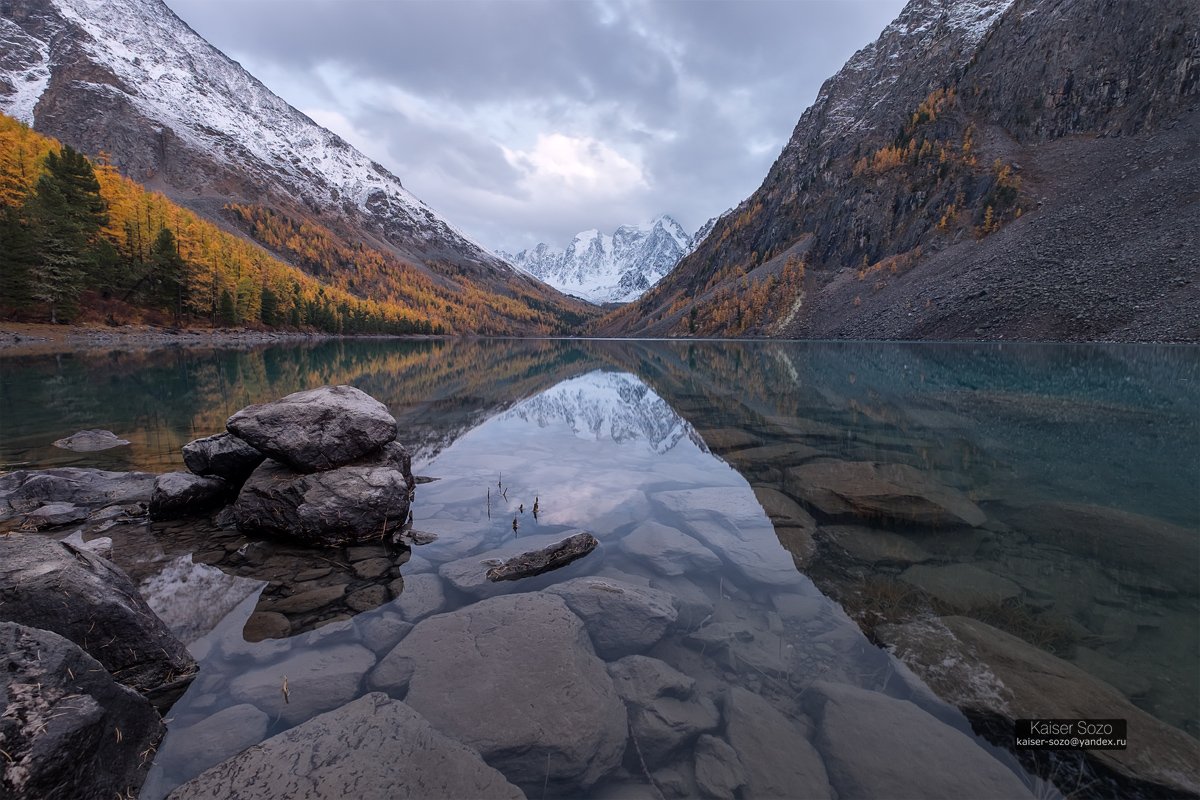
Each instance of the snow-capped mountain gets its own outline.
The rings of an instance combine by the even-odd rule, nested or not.
[[[611,439],[616,442],[642,441],[654,452],[661,454],[669,451],[685,438],[695,442],[703,451],[708,449],[691,426],[648,386],[632,374],[598,370],[563,382],[536,396],[523,401],[504,413],[499,419],[518,419],[544,427],[556,424],[568,424],[576,436],[591,439]]]
[[[501,252],[501,256],[517,267],[559,290],[598,303],[631,301],[639,297],[672,269],[693,248],[693,238],[671,217],[663,214],[647,225],[623,225],[610,235],[594,229],[579,233],[564,250],[543,243],[513,255]]]
[[[281,206],[296,214],[319,213],[327,225],[331,215],[421,263],[434,259],[504,273],[510,268],[406,190],[396,176],[282,100],[235,62],[204,40],[159,0],[8,0],[0,5],[0,110],[93,155],[104,152],[123,173],[205,214],[231,200]]]

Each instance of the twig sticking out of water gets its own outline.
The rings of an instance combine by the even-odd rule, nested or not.
[[[489,519],[491,518],[490,507],[490,487],[488,487],[487,494],[487,515]]]
[[[517,532],[519,525],[518,520],[515,516],[512,521],[512,527],[514,534]]]
[[[281,689],[284,700],[286,704],[290,702],[289,697],[290,693],[288,680],[287,675],[283,676]]]
[[[535,495],[535,500],[532,511],[533,516],[536,521],[538,517],[539,509],[539,498]]]

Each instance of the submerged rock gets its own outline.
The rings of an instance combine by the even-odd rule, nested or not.
[[[368,680],[371,688],[397,693],[407,689],[406,702],[426,717],[436,728],[471,746],[515,784],[540,797],[547,782],[553,794],[571,794],[586,789],[620,764],[627,737],[626,711],[601,660],[596,657],[583,624],[558,596],[537,592],[496,597],[421,621],[380,663]]]
[[[817,723],[814,739],[824,759],[830,782],[841,797],[915,797],[951,800],[963,798],[1032,798],[1023,781],[962,731],[952,728],[910,702],[848,685],[818,682],[809,687],[803,697],[805,709]]]
[[[193,774],[218,764],[262,741],[268,730],[271,721],[267,714],[250,704],[240,704],[225,708],[181,730],[172,727],[172,736],[181,736],[186,740],[190,766]]]
[[[237,702],[253,704],[273,718],[279,718],[289,725],[295,725],[315,715],[338,707],[350,701],[358,694],[362,678],[377,663],[374,654],[358,644],[340,644],[299,650],[280,661],[238,675],[229,685],[229,693]],[[287,692],[283,691],[286,677]]]
[[[727,800],[736,796],[737,790],[746,784],[746,772],[737,754],[729,744],[722,739],[707,734],[699,737],[695,749],[695,780],[698,789],[703,796],[715,800]]]
[[[4,667],[0,671],[0,698],[4,707],[0,715],[0,796],[18,798],[74,798],[97,800],[137,795],[150,763],[144,754],[154,749],[163,736],[165,726],[147,699],[114,681],[110,673],[74,643],[55,633],[8,622],[0,622],[0,646]]]
[[[161,708],[170,706],[194,676],[198,667],[184,646],[148,606],[125,574],[110,562],[85,550],[38,536],[15,534],[0,538],[0,619],[53,631],[76,643],[104,666],[116,680],[144,694]]]
[[[360,463],[315,473],[298,472],[277,461],[268,460],[258,467],[243,486],[233,507],[237,525],[242,531],[283,536],[308,544],[328,547],[379,539],[406,521],[409,509],[409,478],[389,459],[390,451],[384,450],[375,463]]]
[[[544,591],[561,596],[573,612],[584,621],[596,650],[601,657],[610,660],[645,651],[659,641],[679,615],[671,595],[666,592],[610,578],[580,577],[553,585]]]
[[[713,701],[696,693],[694,680],[658,659],[638,655],[628,656],[608,665],[608,670],[618,693],[625,702],[629,715],[629,725],[641,757],[650,769],[670,761],[671,757],[682,752],[703,733],[715,731],[721,722],[720,713]]]
[[[149,508],[151,518],[161,520],[202,512],[221,505],[230,493],[230,484],[222,478],[205,477],[189,473],[172,472],[159,475],[155,481]]]
[[[260,451],[300,472],[328,470],[350,463],[381,448],[396,438],[397,424],[385,405],[353,386],[340,385],[322,387],[290,394],[277,401],[249,406],[232,415],[227,422],[227,430]]]
[[[226,432],[195,440],[183,446],[182,453],[187,468],[196,475],[223,478],[238,487],[266,457],[263,453],[235,435]]]
[[[109,506],[118,506],[149,502],[156,476],[150,473],[136,472],[117,472],[88,468],[67,467],[44,470],[19,470],[0,477],[0,519],[32,511],[46,504],[63,502],[89,509],[99,509]]]
[[[721,565],[720,558],[694,538],[676,529],[648,519],[621,540],[621,545],[627,552],[659,574],[666,576],[676,576],[718,569]]]
[[[129,445],[130,441],[118,437],[111,431],[100,429],[91,429],[78,432],[68,437],[54,441],[52,446],[76,452],[97,452],[117,447]]]
[[[976,527],[986,522],[986,515],[964,494],[938,482],[923,472],[907,465],[860,461],[818,461],[791,468],[785,472],[785,487],[789,493],[831,517],[849,517],[935,526],[965,525]]]
[[[308,800],[342,800],[349,796],[368,796],[371,788],[387,787],[387,797],[420,800],[436,797],[457,798],[524,798],[524,794],[480,758],[479,754],[439,731],[409,705],[374,692],[277,735],[207,771],[175,790],[170,800],[272,800],[283,797],[302,797]]]
[[[754,798],[795,797],[814,798],[828,798],[832,796],[825,767],[811,741],[811,727],[806,720],[794,721],[785,716],[762,697],[740,687],[730,687],[724,696],[723,705],[727,737],[745,771],[744,796]],[[883,792],[879,797],[902,796],[894,792]]]
[[[899,579],[927,593],[950,607],[963,611],[978,607],[996,605],[1022,596],[1022,590],[1016,583],[1004,577],[969,564],[950,564],[946,565],[917,565],[910,567],[900,575]]]

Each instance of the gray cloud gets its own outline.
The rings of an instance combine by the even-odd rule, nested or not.
[[[166,0],[175,12],[209,41],[243,63],[277,93],[397,173],[407,187],[485,245],[512,250],[541,241],[564,244],[577,230],[644,221],[664,211],[693,229],[754,191],[822,82],[898,14],[904,0],[781,0],[684,2],[523,0],[386,1],[382,0]]]

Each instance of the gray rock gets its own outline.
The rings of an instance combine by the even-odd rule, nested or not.
[[[811,731],[807,721],[796,722],[786,717],[760,696],[739,687],[730,687],[723,700],[723,710],[726,723],[726,736],[745,770],[745,784],[742,795],[746,799],[787,797],[828,798],[832,796],[824,764],[810,740]],[[886,792],[882,796],[897,796]]]
[[[919,564],[930,560],[934,557],[921,546],[909,538],[893,532],[861,526],[824,526],[819,529],[821,536],[839,547],[856,560],[872,565],[879,564],[897,564],[902,565]]]
[[[964,611],[976,607],[995,605],[1021,596],[1022,589],[1011,580],[970,564],[951,564],[947,565],[917,565],[910,567],[900,575],[900,580],[916,587],[955,609]]]
[[[182,447],[182,454],[187,468],[196,475],[223,478],[238,487],[266,457],[263,453],[235,435],[225,432],[191,441]]]
[[[233,507],[238,526],[242,531],[280,535],[312,545],[331,547],[377,538],[406,521],[409,508],[409,489],[406,476],[388,462],[345,466],[312,474],[297,472],[274,460],[267,460],[257,468],[243,486]]]
[[[374,692],[275,736],[189,781],[170,795],[171,800],[272,800],[283,797],[313,800],[339,800],[386,787],[388,798],[507,798],[523,800],[524,795],[469,748],[438,731],[409,705]]]
[[[388,587],[378,586],[369,586],[351,593],[346,599],[346,606],[354,612],[363,612],[376,608],[389,600]]]
[[[185,728],[177,729],[173,726],[171,730],[172,737],[179,736],[185,740],[189,762],[190,774],[197,774],[263,741],[271,722],[267,714],[250,704],[241,704],[225,708]]]
[[[787,495],[775,488],[764,486],[756,486],[752,488],[756,498],[767,515],[776,526],[797,527],[804,528],[811,531],[816,529],[816,522],[806,510]]]
[[[626,711],[602,663],[594,653],[583,624],[558,596],[540,592],[496,597],[421,621],[380,663],[369,679],[369,687],[395,693],[407,690],[406,702],[428,718],[435,727],[473,748],[517,785],[541,797],[545,780],[556,793],[569,794],[591,786],[620,763],[627,737]]]
[[[111,431],[100,429],[90,429],[78,432],[68,437],[54,441],[52,446],[76,452],[96,452],[130,444],[130,441],[119,438]]]
[[[355,575],[360,578],[366,580],[374,580],[388,574],[393,566],[393,561],[385,557],[377,557],[355,562],[353,567]]]
[[[96,537],[85,542],[82,537],[82,530],[77,530],[70,535],[62,539],[62,542],[78,549],[84,549],[101,558],[109,558],[112,552],[113,542],[111,537]]]
[[[290,394],[277,401],[249,406],[232,415],[227,422],[228,430],[271,458],[281,461],[298,471],[309,472],[332,469],[352,462],[381,448],[396,437],[397,423],[383,404],[353,386],[340,385],[322,387]]]
[[[55,502],[44,505],[25,514],[22,523],[26,528],[31,527],[38,530],[72,524],[86,519],[88,515],[88,510],[72,503],[64,502]]]
[[[98,509],[113,505],[148,504],[156,476],[150,473],[134,472],[117,472],[86,468],[67,467],[44,470],[19,470],[0,477],[0,508],[6,502],[10,510],[6,516],[16,513],[26,513],[48,503],[65,502],[91,509]]]
[[[789,673],[789,660],[791,651],[786,649],[779,635],[768,630],[757,629],[743,622],[712,622],[686,634],[684,644],[713,656],[723,655],[731,668],[744,671],[741,665],[745,665],[755,672],[785,679]]]
[[[679,616],[677,620],[678,626],[685,630],[694,629],[714,612],[714,600],[700,586],[683,576],[651,578],[650,586],[670,594],[674,597]]]
[[[848,685],[818,682],[810,686],[803,698],[805,710],[817,722],[815,740],[824,759],[830,782],[842,798],[864,797],[979,798],[1028,798],[1032,795],[1019,777],[995,759],[967,734],[952,728],[910,702]]]
[[[163,723],[150,703],[138,693],[115,682],[108,672],[75,644],[55,633],[8,622],[0,622],[0,649],[5,667],[0,670],[0,741],[5,754],[0,760],[0,796],[15,798],[74,798],[97,800],[135,795],[145,778],[149,763],[142,754],[156,746],[164,733]]]
[[[695,749],[695,777],[697,788],[704,797],[716,800],[734,800],[738,789],[746,784],[746,772],[735,750],[722,739],[707,734],[699,737]]]
[[[626,657],[607,666],[617,692],[625,702],[629,715],[629,725],[642,759],[652,769],[667,762],[694,742],[700,734],[716,730],[720,723],[720,714],[712,700],[695,694],[695,681],[658,659],[635,655]]]
[[[980,525],[986,521],[986,515],[962,493],[938,482],[919,470],[907,465],[860,461],[819,461],[792,468],[785,472],[785,488],[789,493],[832,517],[856,517],[870,520],[885,519],[903,523],[935,526]]]
[[[446,601],[442,581],[436,574],[424,573],[408,576],[403,583],[403,590],[393,604],[399,611],[403,618],[411,622],[416,622],[426,617],[439,612],[445,607]]]
[[[671,596],[665,592],[614,579],[583,577],[556,584],[544,590],[562,597],[573,612],[584,621],[596,650],[601,657],[610,660],[645,651],[659,641],[679,615]]]
[[[491,550],[446,562],[439,567],[438,572],[443,579],[454,588],[476,598],[492,597],[512,591],[516,586],[506,582],[494,582],[487,579],[487,570],[496,564],[519,554],[555,545],[564,539],[563,533],[542,535],[522,536],[510,540]],[[563,572],[546,577],[542,581],[552,581]],[[534,589],[538,584],[530,584]]]
[[[280,718],[288,725],[295,725],[315,715],[341,706],[357,697],[363,676],[375,665],[376,659],[373,653],[361,646],[352,643],[297,651],[274,663],[240,674],[229,683],[229,694],[239,703],[251,703],[273,718]],[[288,690],[286,696],[282,688],[286,677]]]
[[[126,575],[110,562],[84,550],[38,536],[13,533],[0,538],[0,619],[52,631],[78,644],[109,671],[116,680],[144,694],[159,707],[169,707],[195,675],[197,666],[184,646],[148,606]]]
[[[1177,795],[1200,794],[1200,747],[1192,737],[1142,711],[1110,685],[1070,663],[980,621],[951,615],[934,624],[922,623],[877,627],[882,642],[893,646],[898,657],[914,670],[941,698],[972,713],[1008,721],[1023,718],[1057,718],[1061,719],[1124,718],[1131,732],[1126,750],[1088,750],[1087,757],[1135,783],[1154,783]]]
[[[272,601],[262,606],[265,610],[282,614],[296,614],[305,613],[319,609],[341,599],[345,594],[345,584],[320,587],[311,589],[280,599]]]
[[[359,629],[360,639],[365,646],[380,656],[385,655],[413,629],[414,625],[406,621],[397,613],[385,610],[376,614],[364,615],[355,619]]]
[[[651,520],[641,524],[621,540],[621,545],[628,553],[660,574],[666,576],[676,576],[718,569],[721,565],[720,558],[694,538],[675,529]]]
[[[230,484],[222,478],[205,477],[189,473],[173,472],[160,475],[155,481],[149,508],[151,518],[162,520],[198,513],[221,505],[230,493]]]
[[[268,639],[282,639],[288,637],[291,632],[291,625],[287,617],[277,612],[256,612],[250,615],[243,628],[242,635],[246,642],[258,642]]]

